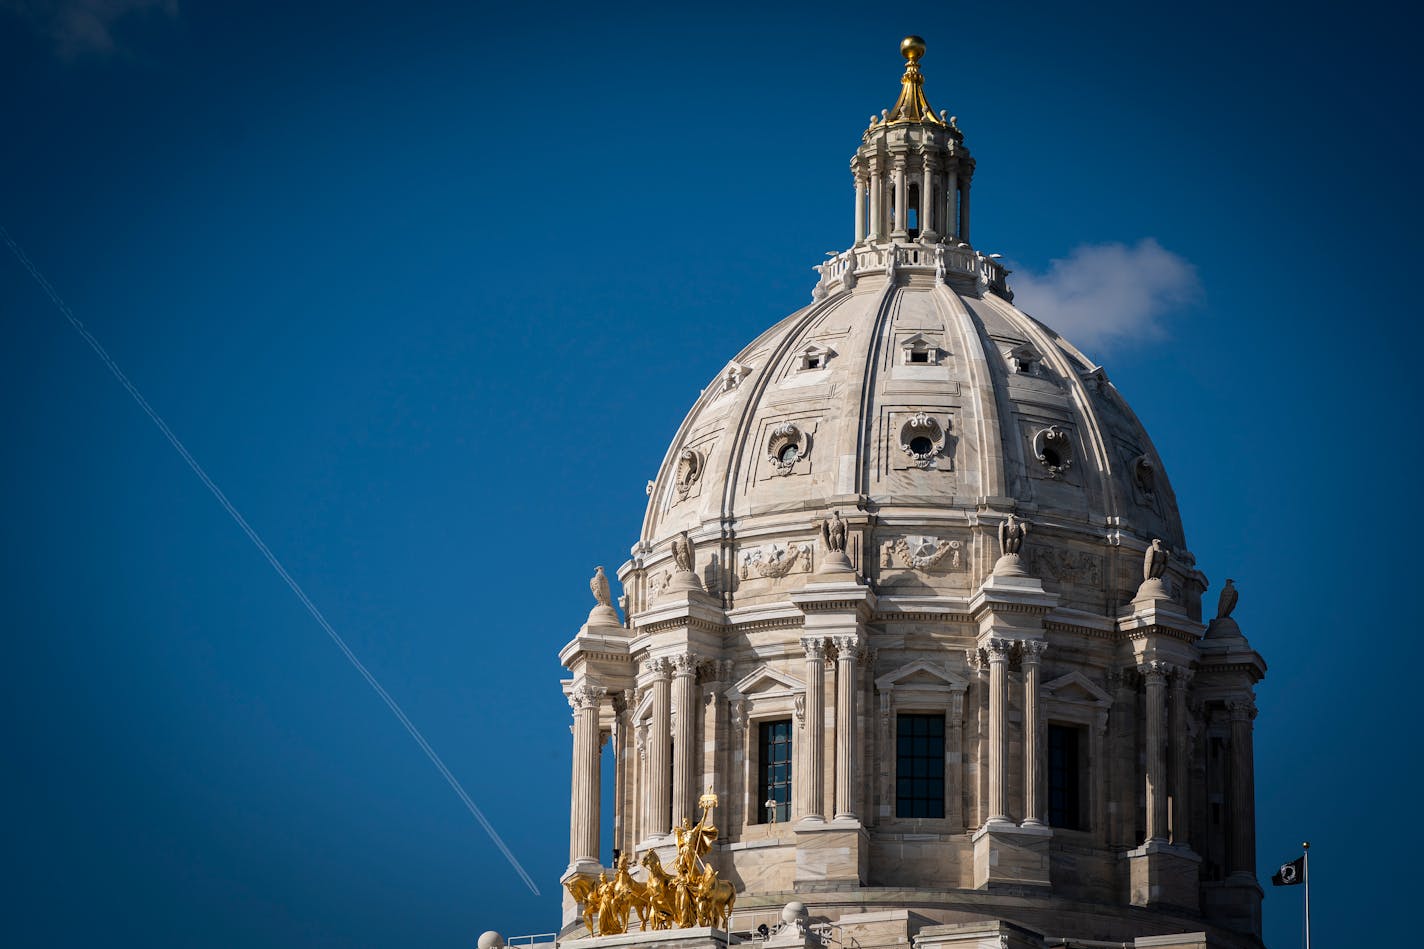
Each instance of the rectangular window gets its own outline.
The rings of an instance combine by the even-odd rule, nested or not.
[[[1049,824],[1054,827],[1079,830],[1086,829],[1082,814],[1082,753],[1084,745],[1082,738],[1083,729],[1074,726],[1050,724],[1048,728],[1048,794]]]
[[[761,722],[760,727],[760,747],[757,814],[759,823],[788,822],[791,816],[792,744],[791,720]],[[768,807],[766,802],[772,802],[774,806]]]
[[[943,818],[945,805],[945,720],[942,714],[901,714],[897,716],[896,793],[896,816],[904,818]]]

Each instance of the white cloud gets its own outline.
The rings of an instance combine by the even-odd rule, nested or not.
[[[91,55],[108,55],[121,50],[113,32],[119,21],[132,14],[157,12],[174,18],[178,13],[178,0],[0,0],[0,9],[28,22],[32,28],[51,39],[59,56],[68,61]]]
[[[1016,269],[1011,280],[1016,305],[1062,335],[1068,341],[1084,347],[1108,349],[1117,344],[1157,340],[1166,336],[1165,317],[1198,300],[1203,291],[1194,266],[1186,259],[1167,250],[1149,237],[1132,246],[1117,243],[1078,246],[1065,258],[1052,261],[1046,274]]]

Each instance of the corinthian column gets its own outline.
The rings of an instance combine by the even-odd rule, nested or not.
[[[1231,721],[1231,811],[1230,825],[1231,843],[1229,856],[1230,870],[1233,875],[1247,875],[1254,879],[1256,858],[1254,806],[1253,721],[1257,713],[1253,697],[1246,697],[1228,702]]]
[[[837,652],[836,751],[835,768],[835,819],[853,819],[857,817],[856,784],[855,769],[859,763],[855,751],[858,746],[857,676],[859,661],[865,645],[857,634],[835,637]]]
[[[804,818],[824,821],[824,715],[825,639],[820,637],[807,637],[800,641],[806,653],[806,735],[805,774]]]
[[[1145,765],[1146,810],[1147,815],[1146,842],[1167,840],[1167,809],[1166,768],[1164,720],[1166,677],[1172,668],[1166,662],[1153,660],[1138,666],[1145,680]]]
[[[1190,846],[1189,822],[1190,818],[1190,734],[1187,695],[1192,671],[1180,667],[1173,676],[1170,690],[1171,706],[1171,742],[1173,763],[1172,824],[1172,843],[1185,847]]]
[[[1022,659],[1024,675],[1024,721],[1023,742],[1025,757],[1025,793],[1024,824],[1043,825],[1044,810],[1042,797],[1043,781],[1043,749],[1040,744],[1041,722],[1041,712],[1039,699],[1040,677],[1040,659],[1048,644],[1041,640],[1026,640],[1023,644],[1024,650]]]
[[[672,820],[673,826],[680,826],[684,818],[690,818],[693,812],[696,787],[695,759],[699,749],[695,736],[699,703],[695,695],[696,685],[697,657],[689,651],[672,657],[673,675],[672,700],[675,711],[676,727],[672,742],[673,754]]]
[[[1007,668],[1013,644],[1011,640],[995,638],[988,641],[989,675],[989,822],[1009,820],[1006,799],[1006,769],[1008,753],[1007,722],[1008,703]]]
[[[904,239],[908,236],[907,225],[908,202],[905,158],[897,158],[894,167],[895,199],[894,211],[895,215],[894,226],[890,235],[892,239]]]
[[[934,231],[933,224],[933,172],[930,159],[927,154],[922,162],[921,199],[919,213],[919,230],[922,237],[927,233]]]
[[[669,821],[672,788],[669,780],[670,718],[670,679],[672,664],[666,657],[646,661],[645,671],[653,673],[652,688],[651,728],[647,760],[647,773],[650,792],[648,796],[651,811],[647,816],[645,828],[648,836],[665,836],[670,832]]]
[[[878,158],[872,158],[871,163],[871,181],[869,201],[870,223],[869,228],[871,241],[877,242],[883,239],[885,233],[884,226],[884,181],[881,162]]]
[[[866,236],[866,181],[861,173],[857,172],[855,176],[855,212],[854,216],[855,244],[864,243]]]
[[[574,715],[571,808],[570,864],[597,863],[599,854],[600,794],[601,779],[600,768],[599,705],[606,690],[586,681],[572,689],[569,700]]]

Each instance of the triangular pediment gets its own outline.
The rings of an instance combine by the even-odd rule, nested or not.
[[[805,688],[804,682],[796,677],[763,665],[733,685],[733,691],[740,696],[751,697],[758,695],[804,692]]]
[[[1105,706],[1111,704],[1111,696],[1081,673],[1075,671],[1045,684],[1042,689],[1046,695],[1061,701]]]
[[[964,689],[968,683],[964,678],[935,663],[922,659],[907,664],[876,678],[876,687],[882,691],[897,688],[919,688]]]

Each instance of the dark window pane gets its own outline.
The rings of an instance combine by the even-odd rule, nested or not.
[[[766,823],[774,818],[776,822],[790,821],[791,781],[791,720],[762,722],[759,727],[760,741],[760,750],[758,783],[757,822]],[[770,809],[765,806],[767,801],[774,801],[775,807]]]
[[[944,818],[945,794],[944,763],[944,743],[945,723],[943,714],[902,714],[897,716],[896,813],[898,817]]]
[[[1081,792],[1082,782],[1081,752],[1085,746],[1082,740],[1083,729],[1073,726],[1050,724],[1048,728],[1048,819],[1051,826],[1069,829],[1084,829]]]

